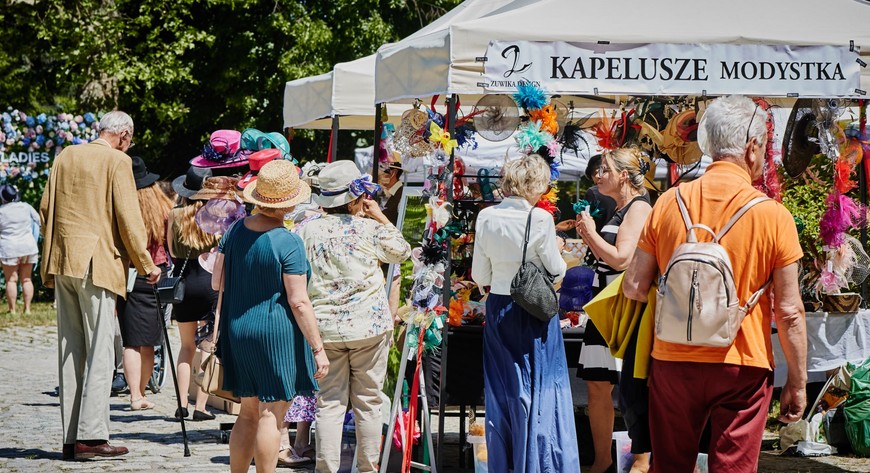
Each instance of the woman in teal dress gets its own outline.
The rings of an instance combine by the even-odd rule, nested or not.
[[[326,375],[329,366],[307,291],[310,269],[301,239],[284,228],[283,216],[310,196],[310,188],[298,178],[296,168],[289,160],[268,162],[260,171],[256,181],[245,187],[244,198],[258,207],[258,213],[235,223],[221,240],[211,285],[217,290],[223,289],[219,326],[218,353],[224,366],[223,387],[241,398],[241,409],[230,438],[230,472],[247,472],[253,458],[259,472],[275,471],[280,443],[279,429],[290,401],[297,395],[310,395],[318,389],[316,381]]]

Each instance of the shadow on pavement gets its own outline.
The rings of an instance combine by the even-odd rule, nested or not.
[[[38,459],[47,459],[60,460],[63,454],[59,451],[47,451],[40,449],[32,448],[34,449],[10,448],[0,448],[0,458],[15,458]]]

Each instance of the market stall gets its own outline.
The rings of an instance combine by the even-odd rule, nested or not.
[[[433,160],[432,185],[443,192],[432,194],[447,204],[454,200],[453,188],[475,183],[464,175],[455,177],[453,156],[462,155],[461,145],[449,141],[461,137],[463,121],[471,114],[458,108],[459,101],[475,103],[488,93],[513,93],[529,84],[550,93],[548,99],[534,107],[519,104],[517,108],[532,122],[538,121],[528,113],[567,97],[592,101],[619,112],[603,114],[612,121],[610,130],[635,126],[649,102],[659,102],[669,112],[668,121],[684,112],[693,118],[673,127],[685,129],[700,120],[707,97],[731,93],[767,97],[758,104],[775,119],[768,149],[780,149],[775,140],[791,140],[781,125],[794,124],[791,112],[797,98],[838,98],[834,101],[814,102],[820,114],[837,114],[835,121],[859,118],[842,115],[850,106],[858,110],[870,84],[867,62],[870,49],[870,7],[858,1],[841,0],[825,5],[845,20],[835,28],[815,28],[814,4],[779,0],[762,4],[746,1],[728,3],[677,1],[666,5],[628,0],[577,3],[567,0],[547,0],[539,2],[519,2],[498,14],[466,22],[459,22],[404,44],[403,48],[384,48],[377,54],[376,102],[410,102],[416,98],[427,104],[434,95],[447,96],[447,104],[421,108],[428,116],[415,131],[434,121],[438,127],[420,132],[421,137],[435,136],[435,156],[441,142],[442,160]],[[454,303],[450,278],[444,277],[440,292],[445,308]],[[673,162],[670,169],[678,168],[685,149],[669,153],[659,142],[654,145]],[[770,154],[767,191],[773,193],[778,160]],[[848,167],[863,182],[864,169],[853,160]],[[433,226],[433,234],[450,227],[453,222],[446,220]],[[452,274],[450,258],[438,269],[442,275]],[[527,140],[521,143],[524,153],[538,149]],[[839,150],[826,154],[831,163],[838,162]],[[443,350],[448,350],[449,330],[445,329]],[[668,125],[658,124],[656,131],[665,134]],[[821,127],[835,132],[830,120]],[[857,200],[867,199],[863,186]],[[806,128],[789,133],[807,134]],[[474,200],[485,203],[489,200],[481,196]],[[657,58],[654,72],[650,58]]]

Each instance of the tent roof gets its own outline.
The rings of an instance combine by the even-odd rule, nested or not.
[[[401,48],[383,48],[378,52],[376,101],[383,102],[448,93],[481,94],[483,63],[476,59],[485,56],[490,40],[557,41],[587,43],[606,41],[613,43],[707,43],[794,45],[829,45],[848,46],[851,40],[860,48],[865,62],[870,62],[870,2],[863,0],[831,0],[824,2],[809,0],[734,0],[727,2],[715,0],[670,0],[666,3],[641,0],[598,0],[583,2],[572,0],[542,0],[497,14],[463,22],[454,22],[449,28],[414,39]],[[870,90],[870,66],[862,70],[861,88]]]
[[[352,61],[336,64],[332,72],[320,75],[286,82],[284,98],[284,127],[327,129],[331,128],[331,116],[340,116],[341,129],[373,129],[375,108],[375,54]],[[535,0],[467,0],[420,30],[400,41],[382,46],[382,50],[401,46],[419,37],[438,31],[442,31],[453,22],[470,20],[494,11],[499,11],[505,5],[518,2],[529,3]],[[401,115],[408,107],[388,107],[388,116]]]

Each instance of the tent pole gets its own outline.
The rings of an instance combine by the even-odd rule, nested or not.
[[[438,424],[436,466],[438,470],[442,470],[444,452],[443,443],[444,434],[445,402],[445,393],[447,371],[449,324],[445,323],[442,330],[441,365],[439,391]],[[451,260],[452,246],[449,237],[447,243],[447,260],[445,265],[443,294],[443,307],[449,307],[451,298]],[[455,148],[450,154],[445,181],[447,204],[452,207],[453,200],[454,158]],[[455,131],[456,113],[455,103],[457,98],[455,94],[449,94],[447,100],[447,111],[446,116],[448,132],[453,136]],[[464,423],[464,418],[459,420]]]
[[[331,129],[329,150],[329,154],[327,160],[327,164],[336,161],[338,142],[338,134],[340,127],[340,120],[338,115],[333,115],[331,122]]]
[[[867,189],[868,185],[867,180],[868,178],[865,167],[863,163],[858,165],[858,175],[860,199],[862,205],[866,207],[868,204],[868,194]],[[867,308],[867,302],[868,284],[866,278],[861,284],[860,291],[862,308]],[[863,226],[860,231],[860,239],[861,247],[867,249],[868,235],[867,227]],[[869,157],[865,156],[864,159],[868,159]]]
[[[380,103],[375,105],[375,117],[373,153],[372,158],[373,160],[371,173],[373,182],[378,182],[378,178],[380,151],[383,123],[382,111],[384,105]]]

